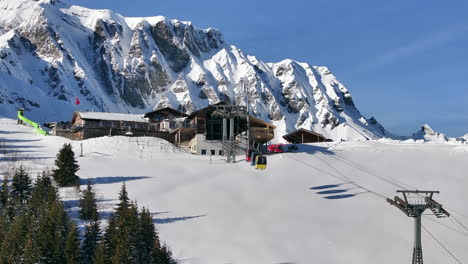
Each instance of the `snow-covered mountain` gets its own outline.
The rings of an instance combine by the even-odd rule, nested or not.
[[[441,143],[463,143],[468,142],[468,134],[462,137],[455,138],[447,137],[445,134],[434,131],[429,125],[425,124],[424,124],[419,131],[411,135],[410,139],[417,140],[422,140],[426,142]]]
[[[246,78],[251,113],[259,118],[276,123],[279,135],[301,127],[313,130],[335,140],[354,140],[373,139],[391,135],[373,118],[367,119],[359,113],[347,88],[336,79],[328,68],[287,60],[276,63],[265,63],[253,56],[244,54],[240,49],[225,42],[222,33],[215,29],[198,29],[189,22],[168,19],[162,16],[142,18],[132,18],[124,17],[109,10],[95,10],[69,5],[59,0],[0,0],[0,115],[14,116],[16,107],[24,107],[27,111],[26,115],[40,122],[58,120],[69,120],[74,109],[139,113],[167,106],[189,112],[223,100],[245,105],[245,96],[240,79]],[[81,100],[81,105],[75,106],[75,96]]]

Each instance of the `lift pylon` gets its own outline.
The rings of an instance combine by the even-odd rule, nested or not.
[[[414,242],[412,264],[423,264],[423,259],[421,237],[421,216],[426,209],[430,209],[437,218],[445,217],[449,217],[450,215],[442,206],[441,204],[433,200],[432,198],[435,193],[439,193],[439,191],[431,191],[409,190],[397,190],[396,193],[402,193],[403,199],[397,196],[392,199],[387,198],[387,202],[399,209],[409,217],[414,217]]]

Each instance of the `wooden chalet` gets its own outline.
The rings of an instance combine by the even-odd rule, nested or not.
[[[172,142],[171,139],[173,139],[168,132],[164,132],[156,131],[151,125],[147,118],[142,115],[115,113],[97,112],[74,112],[70,126],[66,128],[55,128],[54,134],[76,140],[80,140],[104,136],[120,135],[125,136],[152,136],[162,138]]]
[[[172,108],[168,107],[160,109],[148,113],[143,116],[147,118],[151,125],[156,131],[160,131],[171,132],[181,127],[182,127],[182,123],[188,115]]]
[[[331,140],[326,138],[322,135],[318,133],[308,130],[302,128],[297,130],[296,130],[288,134],[283,136],[284,139],[289,142],[294,144],[305,143],[329,142],[333,140]]]
[[[223,118],[218,115],[214,112],[224,107],[228,108],[233,106],[221,101],[220,103],[203,108],[194,112],[185,118],[182,127],[172,132],[176,144],[180,146],[186,146],[190,148],[192,152],[201,155],[222,155]],[[250,143],[256,142],[262,144],[267,142],[274,138],[274,132],[275,126],[253,116],[249,115],[249,123]],[[241,139],[241,134],[245,132],[247,127],[245,112],[239,113],[234,117],[234,134],[240,145],[245,144],[247,138]],[[229,127],[227,130],[230,131]],[[230,125],[228,121],[228,126]]]

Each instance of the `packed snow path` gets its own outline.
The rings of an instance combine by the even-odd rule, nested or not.
[[[246,161],[228,165],[218,157],[211,159],[206,156],[196,156],[180,151],[165,141],[153,138],[106,137],[78,142],[71,142],[78,156],[82,142],[84,156],[77,158],[81,167],[79,173],[84,185],[87,179],[92,180],[101,199],[102,215],[107,216],[114,206],[122,183],[126,182],[130,197],[138,201],[139,207],[147,206],[153,214],[162,240],[167,242],[181,263],[318,263],[322,264],[407,263],[411,258],[413,238],[413,221],[387,203],[382,197],[394,197],[396,189],[411,188],[441,190],[435,198],[456,218],[437,219],[429,214],[423,218],[423,225],[464,263],[468,263],[468,232],[458,221],[468,227],[467,191],[468,145],[386,143],[378,142],[332,143],[320,146],[302,145],[298,153],[280,154],[269,157],[267,171],[255,171]],[[32,128],[16,125],[14,120],[0,118],[0,139],[6,155],[1,154],[0,164],[4,170],[12,165],[11,157],[36,172],[52,166],[57,150],[68,140],[60,137],[35,135]],[[425,264],[457,263],[435,240],[423,231],[423,249]],[[70,190],[63,189],[62,194],[66,197]]]

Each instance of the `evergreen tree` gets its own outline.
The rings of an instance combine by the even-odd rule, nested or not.
[[[61,203],[52,203],[47,209],[42,212],[42,216],[38,222],[38,229],[36,239],[38,250],[41,257],[41,263],[65,263],[67,262],[65,257],[64,246],[67,240],[70,221]]]
[[[78,165],[73,152],[71,144],[66,143],[62,147],[57,154],[57,159],[55,160],[55,164],[57,168],[53,170],[53,177],[59,186],[63,187],[64,186],[75,186],[79,185],[79,177],[75,174],[79,169],[79,165]]]
[[[112,263],[119,264],[130,263],[141,263],[138,258],[139,254],[138,241],[139,241],[138,232],[138,211],[136,203],[130,203],[128,208],[126,210],[123,206],[120,214],[115,213],[115,227],[112,231],[113,235],[109,243],[111,246],[113,253],[111,256]],[[122,201],[124,201],[126,196],[122,195]]]
[[[96,195],[91,185],[91,181],[88,181],[87,188],[88,189],[84,190],[81,198],[79,204],[80,209],[81,207],[80,214],[80,218],[83,220],[90,220],[97,221],[99,218],[99,216],[97,208],[97,202]]]
[[[154,255],[155,261],[156,264],[177,264],[177,261],[173,258],[172,253],[166,245],[163,245],[161,249],[157,250],[154,251]]]
[[[145,263],[140,260],[141,253],[140,252],[140,238],[138,209],[136,203],[130,203],[125,183],[124,183],[119,194],[119,202],[114,214],[109,218],[109,224],[106,230],[105,238],[106,248],[106,256],[110,258],[112,263]]]
[[[22,263],[27,264],[34,264],[39,263],[40,258],[39,253],[37,249],[34,235],[34,231],[30,229],[29,232],[27,239],[26,239]]]
[[[69,229],[67,238],[65,246],[65,252],[66,263],[69,264],[79,264],[80,262],[80,244],[78,231],[75,224],[71,222]]]
[[[100,223],[99,221],[93,221],[86,226],[85,231],[84,238],[81,250],[82,256],[82,262],[85,263],[92,263],[93,256],[95,256],[100,239],[101,238]],[[104,252],[101,253],[104,254]]]
[[[118,219],[115,213],[111,214],[108,221],[108,225],[105,230],[104,235],[104,241],[101,241],[101,244],[103,244],[103,248],[105,256],[106,256],[106,260],[110,260],[110,259],[115,253],[115,246],[114,242],[117,238],[117,221]]]
[[[0,209],[0,263],[19,263],[32,264],[41,263],[60,264],[65,263],[72,264],[83,263],[106,264],[135,264],[139,263],[158,264],[176,264],[169,249],[165,246],[161,247],[156,229],[149,211],[145,208],[139,213],[137,203],[130,202],[125,184],[123,184],[119,196],[119,201],[115,213],[111,215],[106,231],[101,239],[100,223],[97,219],[97,210],[95,210],[95,196],[90,183],[79,205],[86,209],[87,201],[91,201],[91,219],[95,219],[86,226],[82,247],[80,248],[79,234],[75,224],[69,218],[47,172],[43,172],[39,175],[33,189],[25,171],[21,166],[15,174],[14,185],[11,189],[7,180],[3,182],[0,194],[0,201],[3,205]],[[22,203],[11,203],[15,199]],[[13,200],[10,196],[18,197]]]
[[[92,264],[106,264],[105,246],[106,245],[102,242],[100,242],[97,247],[94,253],[92,260]]]
[[[136,202],[132,202],[128,211],[128,215],[124,221],[123,226],[128,229],[129,253],[129,257],[130,263],[149,263],[140,259],[141,255],[141,249],[142,251],[140,240],[141,239],[140,234],[140,225],[138,209]]]
[[[7,230],[3,237],[0,247],[0,263],[22,263],[23,255],[23,250],[25,246],[31,226],[32,220],[31,216],[27,214],[19,214],[13,218],[13,220],[10,225],[6,225]]]
[[[30,208],[36,210],[42,206],[46,206],[57,203],[59,201],[58,190],[53,186],[52,181],[49,175],[46,171],[43,171],[41,175],[38,175],[35,185],[32,192],[30,204]]]
[[[2,186],[0,192],[0,210],[4,211],[7,206],[9,198],[9,191],[8,182],[8,178],[7,174],[5,174],[3,179]]]
[[[30,197],[31,193],[32,186],[31,185],[31,180],[28,174],[24,168],[25,167],[21,166],[16,170],[14,175],[12,179],[11,190],[12,188],[11,192],[13,199],[21,204],[25,204]]]
[[[119,203],[117,204],[117,208],[114,210],[117,212],[115,212],[117,216],[123,215],[125,211],[127,211],[130,207],[130,202],[126,188],[126,186],[125,181],[122,185],[121,190],[119,193]]]
[[[138,244],[139,242],[139,260],[143,263],[155,263],[153,251],[159,250],[159,240],[157,232],[154,224],[153,219],[148,209],[143,208],[140,214],[139,219],[139,233],[138,235],[139,239]]]
[[[2,245],[2,241],[4,241],[4,237],[7,230],[8,221],[7,223],[6,219],[2,213],[0,211],[0,246]]]

